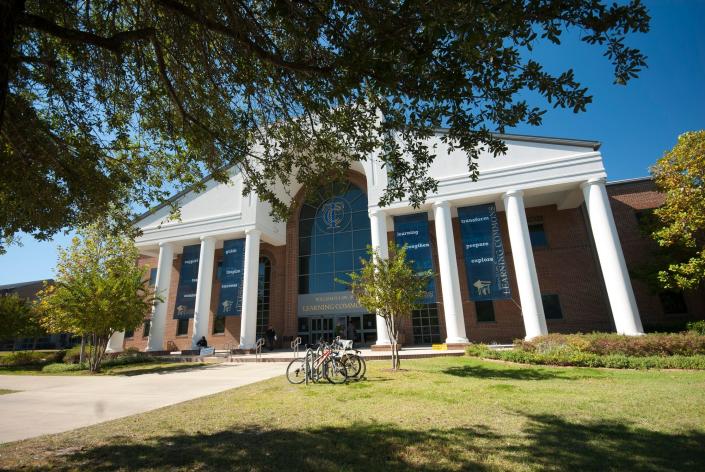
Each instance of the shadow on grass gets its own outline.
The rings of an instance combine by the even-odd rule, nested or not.
[[[579,376],[567,375],[562,372],[530,368],[497,368],[474,365],[464,365],[466,366],[451,367],[443,370],[442,372],[449,375],[460,377],[471,377],[481,379],[527,380],[540,380],[561,379],[576,380]]]
[[[198,365],[162,365],[146,367],[127,366],[115,367],[106,370],[106,375],[119,376],[135,376],[147,374],[166,374],[174,372],[179,372],[201,370],[214,367],[214,365],[202,364]],[[144,366],[144,364],[139,364],[140,366]]]
[[[527,457],[540,469],[551,469],[559,465],[561,470],[657,470],[662,471],[705,470],[705,430],[683,432],[679,434],[671,434],[653,431],[616,421],[601,421],[579,424],[568,422],[558,416],[550,415],[529,416],[529,424],[525,431],[531,443],[523,449],[523,454]]]
[[[17,365],[19,366],[11,365],[4,365],[0,367],[0,373],[28,372],[41,372],[43,365]]]
[[[302,431],[249,429],[223,431],[212,434],[182,434],[154,438],[136,443],[121,443],[125,438],[112,438],[113,444],[99,446],[57,457],[58,463],[52,464],[56,470],[84,470],[111,471],[116,469],[133,470],[312,470],[320,471],[357,470],[371,471],[438,470],[474,470],[531,468],[557,470],[705,470],[705,432],[699,431],[669,434],[652,431],[617,422],[600,421],[583,424],[570,423],[557,416],[529,416],[529,423],[523,434],[501,435],[483,427],[448,429],[408,430],[393,425],[361,423],[339,428],[331,427],[313,428]]]

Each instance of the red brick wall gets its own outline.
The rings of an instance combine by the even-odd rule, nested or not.
[[[654,183],[650,180],[639,181],[608,185],[607,189],[623,251],[628,268],[632,270],[647,261],[651,252],[656,246],[656,242],[641,233],[636,215],[637,211],[656,208],[664,203],[664,196],[657,191]],[[658,329],[659,326],[667,327],[683,323],[688,320],[705,319],[705,289],[684,292],[684,297],[689,313],[677,315],[668,315],[664,313],[657,293],[652,292],[644,282],[632,276],[632,283],[639,311],[645,328]]]
[[[526,208],[527,219],[541,218],[547,237],[548,247],[533,249],[541,294],[558,294],[564,319],[547,321],[549,332],[609,331],[614,329],[599,266],[592,242],[583,207],[559,211],[555,206]],[[506,342],[525,336],[505,215],[500,211],[500,222],[512,292],[512,301],[494,301],[495,322],[477,322],[474,303],[470,301],[458,220],[454,217],[453,224],[466,331],[469,339],[476,342]],[[281,338],[297,336],[298,260],[298,217],[294,216],[287,224],[286,245],[278,247],[261,243],[261,256],[268,256],[272,264],[270,306],[270,321]],[[655,244],[639,232],[635,211],[658,207],[664,200],[649,180],[607,186],[627,265],[631,268],[648,257]],[[683,316],[664,315],[657,295],[650,292],[642,282],[633,279],[634,290],[644,325],[665,324],[691,319],[705,319],[705,294],[702,290],[685,294],[690,314]],[[173,348],[189,349],[194,322],[190,323],[187,336],[176,336],[176,321],[173,314],[181,255],[174,259],[164,342]],[[227,317],[224,334],[208,335],[209,342],[218,349],[239,342],[240,317]],[[216,250],[208,333],[212,333],[213,317],[218,303],[219,283],[215,278],[218,263],[222,258],[222,250]],[[440,278],[437,273],[436,280],[441,336],[446,337]],[[125,345],[144,349],[148,344],[139,327]],[[439,271],[434,222],[430,220],[429,227],[435,273]],[[413,341],[412,322],[408,319],[402,326],[402,334],[408,344]],[[365,190],[365,180],[361,175],[351,172],[348,178]],[[156,258],[142,258],[140,264],[156,267]],[[395,235],[390,230],[388,240],[393,241]],[[300,192],[297,202],[304,196]]]

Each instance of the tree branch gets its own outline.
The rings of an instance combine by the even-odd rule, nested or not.
[[[150,39],[155,33],[154,28],[145,28],[120,32],[108,37],[101,36],[88,32],[64,27],[42,17],[32,14],[24,13],[19,18],[18,24],[41,31],[50,35],[64,40],[70,42],[88,44],[103,48],[115,53],[120,53],[127,43]]]
[[[323,67],[297,62],[288,61],[281,57],[267,51],[249,39],[245,34],[219,22],[215,21],[188,7],[175,0],[156,0],[156,3],[167,9],[182,15],[212,31],[220,33],[233,39],[248,52],[254,55],[264,61],[275,66],[298,72],[309,73],[326,73],[332,70],[328,67]]]

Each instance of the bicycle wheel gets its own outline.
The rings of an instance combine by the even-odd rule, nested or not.
[[[339,360],[335,358],[331,358],[326,361],[324,367],[324,374],[329,383],[336,384],[341,384],[346,382],[348,378],[347,372],[344,365]]]
[[[295,359],[289,363],[286,373],[287,379],[290,383],[295,384],[302,384],[305,380],[305,363],[304,359]]]
[[[345,354],[341,357],[341,361],[345,367],[349,378],[361,379],[364,375],[364,361],[358,356],[354,354]]]

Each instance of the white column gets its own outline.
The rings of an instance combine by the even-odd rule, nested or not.
[[[374,209],[369,212],[371,231],[371,247],[378,253],[380,257],[384,259],[388,258],[387,224],[386,219],[386,214],[382,211],[378,209]],[[377,336],[376,345],[391,345],[390,339],[387,330],[386,324],[383,317],[376,315],[376,326]]]
[[[503,195],[516,278],[519,292],[522,313],[525,329],[526,339],[531,339],[537,336],[548,334],[542,301],[525,212],[523,197],[523,192],[519,190],[511,190]]]
[[[192,349],[198,348],[196,344],[203,336],[207,337],[210,311],[213,273],[216,239],[212,237],[201,237],[198,277],[195,305],[194,322],[192,341]]]
[[[174,251],[172,243],[160,243],[155,289],[155,293],[164,301],[155,303],[152,314],[147,351],[162,351],[164,348],[164,335],[166,319]]]
[[[257,306],[258,275],[259,261],[259,252],[261,231],[254,229],[250,229],[246,233],[243,286],[243,292],[241,322],[240,349],[254,349],[256,342]]]
[[[124,338],[125,332],[121,331],[119,332],[115,332],[110,338],[107,345],[106,352],[109,353],[117,353],[123,351]]]
[[[446,200],[433,204],[440,275],[443,299],[443,306],[447,334],[446,343],[468,343],[465,327],[456,256],[450,204]]]
[[[590,224],[598,255],[617,332],[621,334],[632,335],[643,334],[643,328],[632,287],[605,186],[605,178],[593,178],[581,185],[588,213]]]

